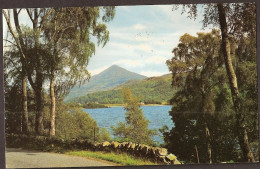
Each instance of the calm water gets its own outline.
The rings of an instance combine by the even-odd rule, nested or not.
[[[94,118],[97,122],[99,127],[101,128],[105,128],[110,132],[112,137],[113,137],[111,127],[111,125],[115,126],[120,121],[125,122],[125,110],[121,107],[112,107],[110,108],[87,109],[84,109],[84,111],[89,113],[93,119]],[[171,106],[142,106],[143,111],[146,118],[150,121],[149,128],[152,129],[159,129],[163,127],[165,125],[171,128],[173,127],[173,123],[169,114],[170,109],[171,111]],[[154,136],[154,138],[153,138],[155,142],[163,143],[163,139],[159,136]]]

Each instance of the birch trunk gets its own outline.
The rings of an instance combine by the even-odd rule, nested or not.
[[[55,114],[56,109],[55,111],[56,106],[55,101],[56,103],[54,88],[54,77],[52,76],[50,80],[50,95],[51,103],[50,118],[50,136],[55,136],[55,119],[56,113]]]
[[[248,141],[248,137],[246,129],[244,125],[243,126],[244,120],[244,118],[242,112],[240,111],[241,105],[239,96],[239,92],[238,88],[236,75],[232,64],[232,61],[230,53],[230,43],[228,37],[228,32],[227,27],[225,10],[223,6],[223,4],[218,4],[217,7],[218,7],[219,21],[221,29],[222,39],[222,50],[224,58],[225,64],[226,69],[229,81],[229,83],[232,95],[233,102],[236,114],[236,125],[237,135],[239,139],[239,143],[243,154],[244,161],[253,162],[255,162],[255,160]]]

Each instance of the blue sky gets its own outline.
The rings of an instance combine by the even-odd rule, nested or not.
[[[150,77],[154,76],[158,76],[169,73],[168,69],[165,62],[173,56],[171,52],[174,47],[177,46],[179,39],[185,32],[195,36],[197,32],[210,32],[209,28],[202,30],[202,17],[200,14],[197,20],[189,19],[185,13],[181,16],[181,9],[172,12],[173,5],[146,5],[144,6],[122,6],[116,7],[116,14],[113,20],[108,25],[108,29],[110,32],[110,39],[104,48],[97,46],[95,54],[91,58],[88,67],[89,72],[93,75],[97,74],[114,64],[122,67],[128,70]],[[22,24],[31,24],[25,11],[22,11],[20,19]],[[5,39],[6,26],[4,17],[3,19],[4,23],[3,27],[4,29],[4,37]]]

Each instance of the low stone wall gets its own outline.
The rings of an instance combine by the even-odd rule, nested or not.
[[[143,158],[156,162],[164,164],[181,164],[177,159],[177,157],[176,156],[172,154],[168,154],[168,153],[167,149],[163,148],[156,147],[152,147],[147,145],[141,144],[137,144],[130,142],[125,142],[121,143],[112,141],[111,143],[106,141],[107,142],[100,143],[96,143],[95,146],[96,150],[102,151],[106,151],[121,152],[127,153],[137,157]]]
[[[38,149],[42,149],[46,151],[46,148],[50,150],[54,147],[59,147],[62,149],[78,149],[82,150],[101,151],[124,153],[132,155],[136,157],[141,158],[152,161],[162,164],[182,164],[178,161],[176,156],[172,154],[168,154],[168,150],[164,148],[154,147],[142,144],[137,144],[130,142],[125,142],[121,143],[112,141],[112,142],[95,143],[95,144],[91,143],[86,140],[73,139],[69,140],[65,140],[58,138],[52,137],[36,136],[32,136],[12,134],[6,134],[6,142],[7,146],[19,145],[23,147],[27,146],[32,145]]]

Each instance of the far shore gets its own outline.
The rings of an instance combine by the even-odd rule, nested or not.
[[[110,107],[122,107],[125,105],[123,104],[104,104],[105,106]],[[169,104],[143,104],[140,106],[166,106]]]
[[[95,109],[106,108],[119,107],[123,107],[126,105],[122,104],[99,104],[103,106],[98,107],[100,106],[92,107],[88,107],[80,106],[81,108],[86,109]],[[168,104],[141,104],[141,106],[171,106]]]

